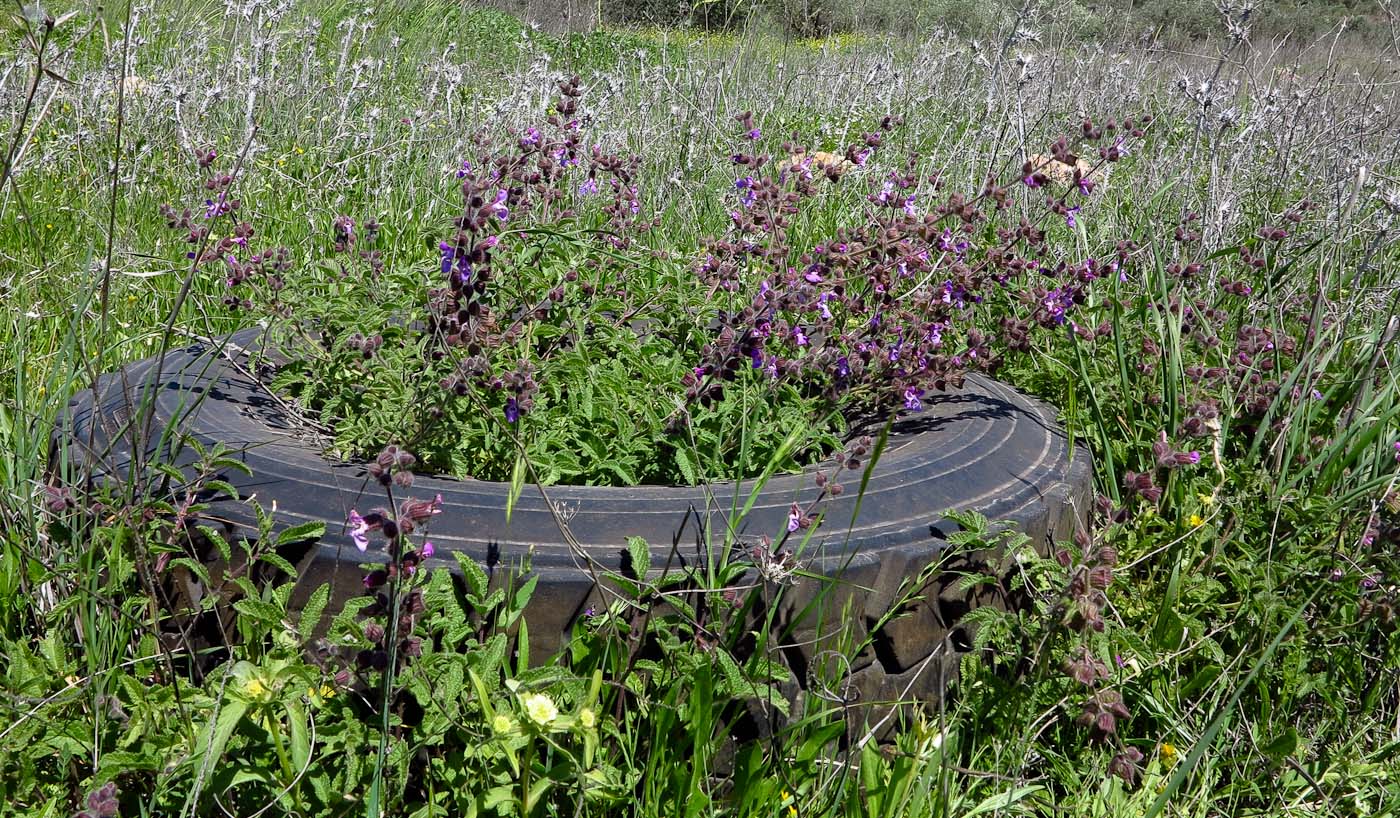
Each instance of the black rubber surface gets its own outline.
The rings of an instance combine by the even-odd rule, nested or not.
[[[939,513],[946,508],[972,509],[1019,526],[1039,544],[1069,537],[1088,507],[1091,477],[1087,452],[1072,451],[1050,408],[996,381],[972,375],[961,392],[928,398],[924,410],[899,422],[871,478],[853,525],[860,473],[844,474],[845,494],[826,505],[826,516],[803,556],[804,569],[843,575],[842,591],[823,605],[830,611],[846,610],[871,626],[892,603],[901,584],[937,557],[952,526]],[[576,487],[526,488],[506,525],[506,484],[420,477],[406,495],[425,499],[441,493],[444,512],[432,520],[428,533],[438,552],[429,565],[455,567],[454,549],[484,562],[498,552],[500,569],[519,565],[526,556],[541,580],[528,616],[534,656],[548,656],[562,641],[576,615],[601,598],[561,533],[548,503],[556,504],[583,550],[603,565],[619,568],[627,536],[642,536],[652,544],[654,569],[674,560],[672,543],[686,560],[704,559],[705,525],[716,543],[733,504],[744,505],[752,484],[687,487]],[[303,436],[280,404],[239,364],[241,347],[256,341],[257,329],[232,335],[223,349],[203,343],[168,352],[157,384],[155,429],[172,424],[208,446],[220,441],[252,469],[252,476],[226,475],[239,490],[275,510],[278,528],[308,521],[325,521],[328,534],[301,559],[298,597],[322,583],[333,583],[333,601],[362,593],[360,563],[383,557],[356,551],[343,523],[352,508],[363,512],[386,504],[382,491],[358,464],[329,461]],[[939,670],[960,642],[955,619],[979,600],[957,598],[935,580],[921,605],[880,632],[860,689],[866,698],[893,696],[904,688],[911,673],[920,671],[910,692],[932,694]],[[122,473],[131,459],[126,436],[119,434],[136,391],[153,375],[154,358],[102,378],[96,399],[90,390],[72,397],[63,431],[103,473]],[[804,505],[819,493],[810,474],[774,477],[764,488],[738,533],[748,542],[784,531],[791,502]],[[233,534],[252,523],[247,506],[221,502],[216,510]],[[796,587],[788,606],[799,605],[816,583]],[[799,649],[809,662],[823,648],[819,640]]]

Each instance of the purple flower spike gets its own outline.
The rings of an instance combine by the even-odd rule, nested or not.
[[[425,541],[420,553],[424,559],[431,558],[435,553],[435,547],[431,541]]]
[[[904,391],[904,404],[906,408],[912,411],[921,411],[923,407],[920,399],[923,393],[923,390],[910,387]]]
[[[787,530],[789,533],[796,532],[800,526],[801,522],[801,511],[795,503],[791,505],[788,517]]]
[[[579,186],[579,195],[588,196],[598,193],[598,187],[596,179],[590,177]]]
[[[507,399],[504,409],[504,415],[507,421],[513,424],[518,421],[520,414],[519,405],[516,399],[513,397]]]
[[[1080,207],[1076,206],[1068,209],[1065,216],[1067,228],[1075,228],[1077,225],[1075,214],[1080,211]]]
[[[1028,188],[1039,188],[1041,185],[1034,175],[1028,175],[1021,180]]]
[[[353,509],[349,512],[348,521],[351,527],[350,531],[350,535],[354,543],[359,551],[363,552],[367,551],[368,545],[368,539],[367,534],[369,529],[368,522],[355,510]]]

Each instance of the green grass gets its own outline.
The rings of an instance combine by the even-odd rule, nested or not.
[[[16,814],[71,815],[105,782],[119,785],[122,814],[372,814],[919,815],[1393,815],[1400,811],[1396,507],[1400,396],[1392,363],[1400,253],[1394,240],[1400,111],[1382,76],[1341,70],[1396,54],[1303,52],[1301,77],[1281,79],[1262,42],[1205,57],[1013,48],[995,72],[996,53],[956,39],[859,38],[813,42],[644,30],[549,36],[502,14],[439,2],[379,13],[325,1],[243,14],[196,0],[152,8],[136,21],[127,88],[115,137],[125,9],[82,7],[57,29],[53,69],[73,83],[44,79],[21,137],[24,150],[0,199],[0,360],[0,496],[0,797]],[[240,585],[235,648],[197,661],[163,608],[171,570],[201,571],[173,524],[183,492],[132,498],[77,492],[82,514],[44,491],[82,474],[48,434],[67,397],[100,373],[155,352],[172,317],[175,341],[239,329],[216,275],[190,275],[183,240],[164,225],[159,205],[200,206],[196,149],[247,156],[236,189],[266,243],[287,245],[307,268],[329,257],[331,220],[341,213],[384,222],[383,252],[397,271],[434,268],[437,238],[459,208],[451,175],[479,128],[497,140],[540,115],[559,77],[580,73],[592,138],[642,157],[639,186],[660,223],[649,241],[685,258],[726,224],[737,112],[755,111],[772,154],[791,131],[818,148],[842,148],[891,112],[904,117],[875,167],[823,193],[793,229],[809,240],[857,222],[864,192],[912,151],[952,189],[978,190],[986,173],[1016,179],[1024,152],[1042,152],[1081,118],[1157,114],[1143,147],[1121,162],[1071,227],[1049,220],[1047,259],[1109,258],[1125,238],[1142,245],[1123,272],[1096,280],[1071,318],[1111,332],[1091,340],[1052,326],[1006,364],[1002,377],[1059,405],[1068,430],[1093,450],[1097,491],[1132,513],[1117,524],[1098,519],[1088,543],[1063,544],[1067,565],[967,520],[955,556],[992,548],[1022,555],[1004,576],[949,561],[969,590],[1007,583],[1025,596],[1023,611],[975,613],[977,647],[943,705],[903,708],[903,728],[885,743],[869,737],[879,713],[840,694],[867,637],[836,614],[817,624],[835,650],[795,704],[778,704],[795,681],[775,646],[792,636],[762,616],[794,588],[773,582],[724,600],[753,564],[736,553],[703,576],[631,583],[612,610],[581,626],[563,659],[530,670],[515,592],[494,596],[468,564],[464,590],[436,575],[412,580],[425,605],[412,624],[424,647],[385,684],[337,679],[338,662],[375,645],[365,617],[289,605],[288,587]],[[34,57],[15,28],[4,39],[3,107],[14,130]],[[1108,566],[1101,631],[1075,624],[1074,576]],[[1251,406],[1192,367],[1236,367],[1280,384]],[[1087,700],[1105,690],[1120,694],[1128,713],[1099,741],[1078,720]],[[1202,456],[1195,468],[1156,471],[1152,446],[1160,430]],[[743,712],[791,708],[772,738],[743,741]],[[1237,362],[1237,332],[1249,326],[1295,339]],[[992,295],[987,314],[1031,320],[1037,303],[1012,289]],[[1153,472],[1163,497],[1151,503],[1124,491],[1124,472]],[[1177,433],[1207,397],[1225,407],[1198,438]],[[1063,669],[1088,655],[1105,666],[1091,689]],[[1143,754],[1131,786],[1109,769],[1130,747]],[[421,705],[417,718],[381,708],[386,688]],[[233,542],[227,557],[278,567],[275,555]],[[1199,212],[1200,243],[1172,240],[1186,212]],[[1216,72],[1223,65],[1210,107],[1186,94]],[[1040,203],[1017,188],[1013,212],[1036,216]],[[1289,227],[1281,244],[1254,238],[1261,225]],[[1294,224],[1283,217],[1303,197],[1319,204]],[[1196,260],[1206,268],[1191,280],[1170,269]],[[317,640],[326,633],[353,646],[345,656]],[[1224,280],[1248,282],[1251,296],[1224,294]],[[902,611],[933,590],[913,582]],[[533,717],[546,694],[562,715]],[[109,308],[98,305],[110,252]],[[1258,269],[1243,262],[1241,245],[1266,259]]]

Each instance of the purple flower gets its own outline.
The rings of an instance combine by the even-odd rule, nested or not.
[[[1067,227],[1074,228],[1078,225],[1075,216],[1080,210],[1080,206],[1076,206],[1066,210],[1065,218]]]
[[[800,510],[795,502],[790,506],[790,510],[788,515],[787,530],[790,533],[795,532],[800,528],[802,516]]]
[[[595,178],[590,177],[581,184],[578,189],[580,195],[587,196],[595,194],[598,192],[598,186]]]
[[[747,138],[755,141],[761,138],[761,130],[756,126],[747,132]]]
[[[450,274],[456,254],[455,250],[451,245],[446,242],[440,242],[439,247],[441,255],[441,271],[444,276]]]
[[[818,306],[824,320],[833,320],[833,315],[826,303],[833,298],[833,294],[824,292],[818,296]],[[1397,459],[1400,459],[1400,452],[1397,452]]]
[[[1393,448],[1395,452],[1395,459],[1400,463],[1400,441],[1396,441],[1393,445]],[[1318,394],[1318,399],[1322,395]]]
[[[528,127],[519,141],[522,148],[528,148],[536,146],[541,142],[541,136],[539,130],[534,127]]]
[[[795,326],[793,332],[795,341],[798,346],[806,346],[809,341],[809,337],[805,334],[800,326]]]
[[[423,559],[431,558],[435,552],[435,547],[431,541],[425,541],[421,551],[421,555]]]
[[[819,283],[823,280],[820,274],[820,269],[818,265],[814,264],[809,266],[803,276],[806,281],[814,284]]]
[[[511,397],[506,400],[504,408],[504,414],[505,418],[508,422],[513,424],[518,421],[520,414],[519,404],[515,397]]]
[[[754,189],[754,179],[750,176],[746,176],[735,180],[735,188],[741,192],[740,199],[741,205],[746,208],[752,205],[756,198],[756,193]]]
[[[950,228],[945,228],[938,244],[939,248],[945,252],[950,251],[961,257],[969,248],[969,244],[966,240],[959,238],[955,238]],[[927,261],[926,256],[923,260]]]
[[[369,526],[366,521],[355,509],[349,511],[348,521],[350,525],[350,535],[354,543],[359,551],[363,552],[367,551],[368,545],[368,539],[367,534],[369,530]]]
[[[849,363],[847,357],[843,356],[836,360],[836,374],[839,379],[844,380],[850,376],[850,372]]]
[[[904,402],[905,408],[914,411],[921,411],[923,407],[920,399],[924,392],[922,389],[917,389],[911,386],[906,389],[904,393]]]
[[[501,189],[498,193],[494,201],[490,206],[491,214],[502,222],[506,222],[509,218],[509,210],[506,204],[508,196],[508,191]]]
[[[915,204],[916,195],[910,195],[905,200],[903,206],[903,212],[908,216],[916,216],[919,214]]]
[[[1073,303],[1072,294],[1067,290],[1058,288],[1049,292],[1043,301],[1043,305],[1049,316],[1056,324],[1063,325],[1066,321],[1066,312]]]
[[[465,177],[471,170],[471,165],[469,161],[463,160],[460,167],[456,172],[456,177],[460,179]]]
[[[1038,188],[1042,185],[1033,174],[1024,177],[1022,181],[1027,187],[1034,188]]]

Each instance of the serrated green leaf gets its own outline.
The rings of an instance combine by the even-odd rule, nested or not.
[[[695,485],[699,483],[699,464],[697,455],[690,449],[685,447],[681,447],[675,450],[675,456],[677,467],[687,485]]]
[[[639,580],[645,581],[651,567],[651,553],[649,543],[643,537],[630,536],[626,539],[628,552],[633,571]]]
[[[488,587],[489,579],[485,571],[475,559],[460,551],[452,551],[453,555],[462,571],[468,592],[479,604],[484,601]]]
[[[312,540],[317,540],[324,536],[326,526],[324,522],[312,521],[291,526],[280,533],[275,540],[275,546],[282,546]]]
[[[256,599],[245,598],[235,602],[233,606],[238,613],[266,625],[275,626],[281,623],[282,613],[272,604]]]
[[[281,571],[288,577],[295,577],[297,574],[296,568],[288,560],[273,552],[269,552],[260,555],[257,560],[271,565]]]
[[[221,534],[211,527],[204,525],[200,525],[196,529],[214,545],[222,558],[226,561],[230,561],[232,557],[231,547]]]
[[[309,638],[319,626],[329,600],[330,588],[329,583],[324,583],[314,590],[303,607],[298,626],[298,630],[303,638]]]

